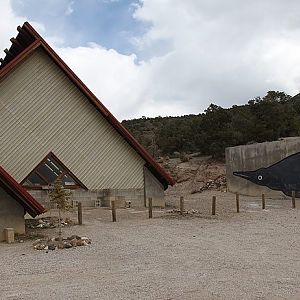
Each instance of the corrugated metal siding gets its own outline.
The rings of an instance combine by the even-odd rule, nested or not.
[[[85,97],[45,53],[42,49],[38,49],[13,71],[0,82],[0,164],[19,182],[51,151],[90,189],[114,188],[118,189],[143,188],[143,167],[145,162],[88,101]]]

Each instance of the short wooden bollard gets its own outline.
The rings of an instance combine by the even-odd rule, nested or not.
[[[115,222],[116,222],[116,207],[115,202],[113,199],[111,202],[112,216],[112,221]]]
[[[153,215],[152,214],[152,198],[149,198],[148,201],[149,214],[149,218],[151,219]]]
[[[295,191],[292,191],[292,208],[296,208],[295,197]]]
[[[82,225],[82,203],[80,202],[78,202],[78,224],[81,225]]]
[[[236,210],[238,214],[240,210],[239,209],[239,195],[240,194],[236,193]]]
[[[216,213],[216,196],[213,196],[212,199],[212,215],[215,215]]]
[[[180,214],[183,215],[184,211],[184,198],[182,195],[180,198]]]
[[[262,209],[265,209],[265,194],[262,194]]]
[[[5,241],[8,243],[13,243],[14,241],[14,228],[4,228],[4,233]]]

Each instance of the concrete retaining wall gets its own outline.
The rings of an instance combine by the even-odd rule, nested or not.
[[[298,152],[300,152],[300,137],[292,137],[278,140],[278,141],[259,143],[234,147],[226,148],[226,166],[227,188],[229,192],[237,192],[244,195],[259,196],[264,193],[269,197],[280,197],[285,198],[286,196],[281,192],[271,190],[266,187],[262,187],[246,180],[235,176],[231,173],[235,171],[250,171],[269,166],[288,156]]]

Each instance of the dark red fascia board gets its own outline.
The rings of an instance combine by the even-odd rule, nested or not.
[[[16,197],[18,201],[31,216],[34,217],[45,212],[46,211],[44,207],[30,194],[14,179],[0,166],[0,181],[6,188],[3,189],[7,190],[15,199]]]
[[[35,30],[28,22],[25,22],[23,26],[36,38],[36,41],[34,42],[22,52],[13,60],[3,68],[0,72],[0,78],[9,72],[15,66],[22,60],[38,47],[41,46],[45,49],[47,53],[54,61],[64,72],[69,78],[85,95],[88,99],[107,120],[149,165],[151,165],[155,171],[155,176],[161,181],[166,189],[168,185],[173,185],[176,183],[173,179],[152,157],[147,151],[129,132],[109,111],[97,98],[77,76],[56,53],[48,44]]]
[[[8,73],[25,58],[30,54],[30,53],[41,45],[41,41],[40,40],[36,40],[25,49],[11,61],[3,67],[0,71],[0,79],[6,75]]]

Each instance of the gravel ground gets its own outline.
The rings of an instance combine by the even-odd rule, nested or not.
[[[300,299],[300,232],[299,227],[300,209],[291,209],[290,200],[281,200],[267,199],[266,210],[262,211],[259,199],[241,197],[241,214],[234,213],[235,204],[234,195],[227,193],[207,192],[187,197],[185,204],[187,209],[197,209],[201,213],[191,216],[181,216],[169,213],[165,210],[155,210],[153,219],[147,219],[147,210],[118,209],[118,223],[111,223],[109,209],[92,209],[84,211],[84,225],[65,228],[64,235],[76,234],[90,237],[93,241],[90,246],[51,251],[37,251],[32,248],[32,241],[10,244],[0,243],[0,299]],[[211,195],[217,195],[217,213],[215,217],[210,216]],[[176,205],[178,200],[169,195],[167,200],[169,205]],[[53,231],[45,229],[40,231],[52,235]]]

